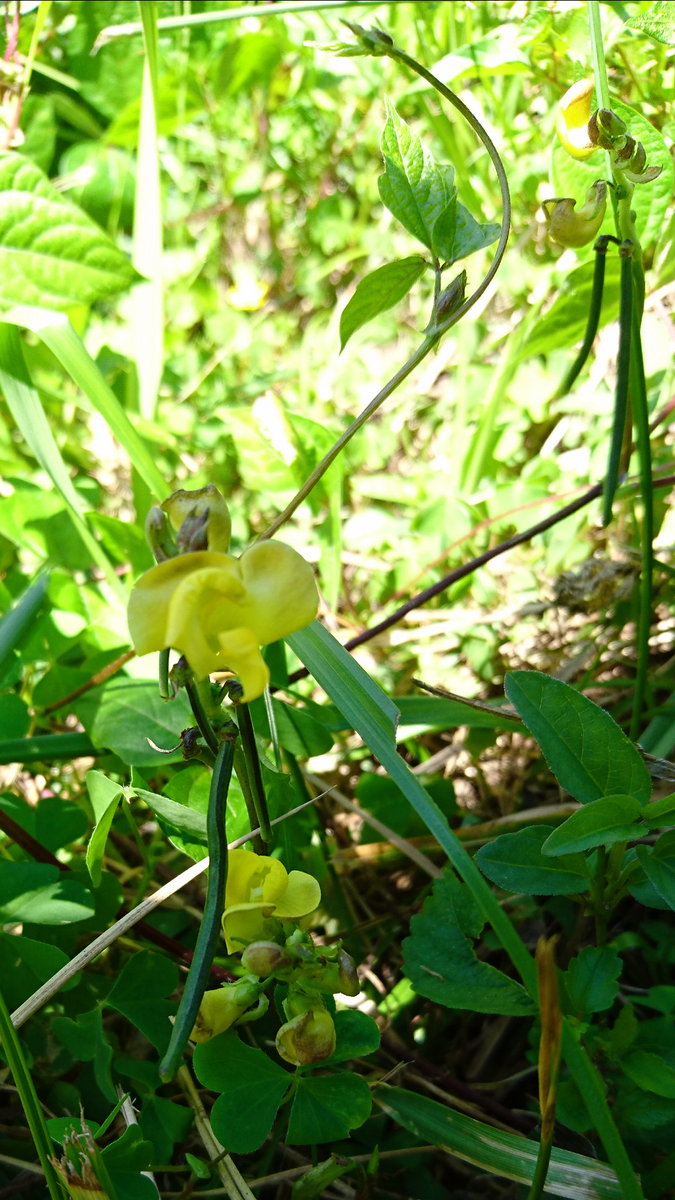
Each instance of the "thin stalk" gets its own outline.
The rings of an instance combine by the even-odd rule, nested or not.
[[[614,413],[603,503],[603,512],[602,523],[605,528],[612,520],[612,508],[618,482],[628,402],[630,358],[632,335],[632,317],[634,292],[632,246],[632,242],[622,242],[619,252],[621,263],[620,303],[619,324],[620,328]]]
[[[272,696],[268,685],[265,689],[264,697],[266,712],[270,729],[271,739],[275,761],[275,765],[278,771],[282,772],[282,765],[281,752],[273,705]]]
[[[210,862],[205,906],[194,953],[167,1051],[160,1065],[160,1075],[164,1081],[170,1080],[178,1067],[197,1016],[213,960],[220,929],[225,900],[228,866],[228,849],[226,833],[226,805],[233,764],[234,746],[230,740],[224,740],[219,748],[211,783],[207,820],[207,839]]]
[[[3,996],[0,991],[0,1037],[5,1057],[10,1068],[37,1152],[52,1200],[63,1200],[65,1194],[51,1161],[53,1146],[31,1076],[26,1064],[20,1042],[12,1022]]]
[[[272,839],[272,834],[257,745],[251,716],[248,704],[238,703],[237,710],[239,728],[249,782],[260,830],[260,836],[265,843],[269,843]]]
[[[376,7],[378,0],[290,0],[272,5],[249,5],[233,9],[160,18],[157,22],[157,30],[166,30],[196,27],[209,23],[244,19],[248,17],[263,18],[270,14],[274,15],[331,9]],[[107,27],[101,31],[96,40],[93,52],[97,51],[110,41],[120,37],[137,35],[143,32],[143,25],[136,21]]]
[[[196,723],[208,748],[217,756],[219,749],[219,744],[208,718],[196,685],[192,682],[186,682],[185,687]]]
[[[611,109],[609,87],[603,42],[599,0],[587,0],[589,28],[595,87],[601,107]]]
[[[586,330],[583,342],[577,357],[562,380],[551,399],[558,399],[566,395],[571,389],[586,362],[597,333],[601,310],[604,285],[607,248],[609,239],[608,235],[601,235],[594,244],[595,258],[593,282]]]
[[[545,1141],[542,1137],[539,1144],[539,1150],[534,1175],[528,1196],[528,1200],[539,1200],[543,1194],[550,1163],[551,1153],[553,1145],[553,1132]]]
[[[630,381],[636,439],[638,452],[643,510],[643,518],[641,534],[642,552],[642,566],[640,586],[640,607],[637,640],[637,667],[632,715],[629,735],[633,741],[637,740],[644,703],[649,661],[649,643],[652,601],[652,582],[654,563],[653,545],[654,529],[653,506],[653,488],[648,406],[640,328],[640,315],[634,303],[633,309],[630,376]]]
[[[242,790],[248,814],[251,830],[258,829],[258,817],[250,784],[246,760],[243,750],[237,745],[234,754],[234,770]],[[254,852],[262,856],[267,853],[267,849],[258,832],[253,839]]]
[[[168,701],[172,698],[172,691],[169,679],[169,658],[170,652],[167,647],[159,652],[159,666],[158,679],[159,693],[161,698]]]

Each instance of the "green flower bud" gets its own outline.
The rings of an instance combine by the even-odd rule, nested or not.
[[[620,137],[626,134],[627,130],[626,123],[616,113],[609,109],[599,108],[596,113],[596,117],[598,129],[612,139]]]
[[[616,151],[617,159],[617,165],[628,162],[632,157],[636,149],[636,144],[635,139],[628,135],[625,139],[622,147]]]
[[[564,247],[573,248],[581,247],[592,241],[597,235],[603,222],[605,213],[607,185],[603,180],[598,180],[589,188],[584,205],[576,211],[576,200],[569,198],[554,199],[542,202],[549,221],[549,233],[552,240]],[[549,205],[555,206],[549,211]]]
[[[335,1049],[336,1039],[335,1029],[332,1017],[323,1007],[315,1006],[297,1016],[281,1027],[276,1036],[276,1047],[279,1054],[284,1060],[296,1066],[306,1066],[315,1064],[330,1058]]]
[[[340,949],[338,960],[339,966],[340,990],[342,994],[349,996],[357,996],[360,991],[360,985],[357,974],[356,965],[352,957],[344,950]]]
[[[145,524],[145,537],[158,564],[176,556],[177,550],[166,515],[161,508],[154,506],[149,510]]]
[[[219,490],[212,483],[205,487],[194,491],[178,490],[162,503],[162,508],[167,514],[174,530],[179,531],[179,538],[184,544],[184,550],[206,550],[228,553],[231,531],[231,521],[227,505]],[[205,524],[205,544],[201,544],[204,536],[201,532],[202,527],[196,519],[201,518]],[[195,537],[200,544],[193,546],[189,544],[191,537]],[[187,520],[192,522],[182,533],[182,528]]]
[[[242,955],[242,964],[247,972],[258,977],[268,977],[278,970],[290,965],[289,959],[284,949],[275,942],[267,941],[258,941],[247,946]]]
[[[463,270],[439,296],[434,316],[436,325],[448,318],[460,307],[464,300],[467,284],[467,271]]]

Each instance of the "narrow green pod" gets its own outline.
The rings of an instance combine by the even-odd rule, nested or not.
[[[605,528],[611,521],[613,500],[617,489],[628,400],[633,302],[633,244],[627,240],[620,245],[621,271],[619,327],[619,343],[613,424],[604,492],[602,524]]]

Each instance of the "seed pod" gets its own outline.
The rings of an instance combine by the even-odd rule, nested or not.
[[[244,951],[242,955],[242,964],[247,972],[258,977],[267,977],[273,974],[276,970],[289,966],[290,962],[285,950],[275,942],[269,941],[259,941],[250,944]]]
[[[281,1027],[276,1036],[276,1047],[279,1054],[285,1061],[297,1066],[306,1066],[315,1064],[330,1058],[335,1049],[336,1037],[333,1019],[325,1008],[317,1005],[298,1015]]]
[[[340,949],[338,958],[339,968],[339,976],[342,994],[350,996],[357,996],[360,991],[360,985],[354,960],[346,951]]]

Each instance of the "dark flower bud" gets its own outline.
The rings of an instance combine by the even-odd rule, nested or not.
[[[627,127],[625,123],[616,113],[609,109],[599,108],[596,115],[598,129],[612,139],[620,137],[627,133]]]
[[[628,135],[625,139],[623,147],[619,150],[617,150],[617,157],[619,163],[628,162],[634,154],[636,147],[635,139]]]
[[[324,1008],[317,1005],[299,1014],[280,1028],[276,1037],[276,1048],[281,1057],[286,1061],[297,1066],[304,1066],[316,1064],[330,1058],[335,1049],[336,1039],[335,1027],[331,1016]]]
[[[173,539],[170,526],[166,515],[162,509],[156,506],[150,509],[146,518],[145,527],[146,539],[158,564],[176,556],[177,549]]]
[[[338,959],[339,969],[340,989],[343,995],[356,996],[360,993],[360,985],[357,974],[355,962],[351,956],[344,950],[340,948]]]
[[[435,319],[437,324],[449,318],[461,305],[464,301],[467,283],[467,273],[464,269],[440,295],[436,306]]]

